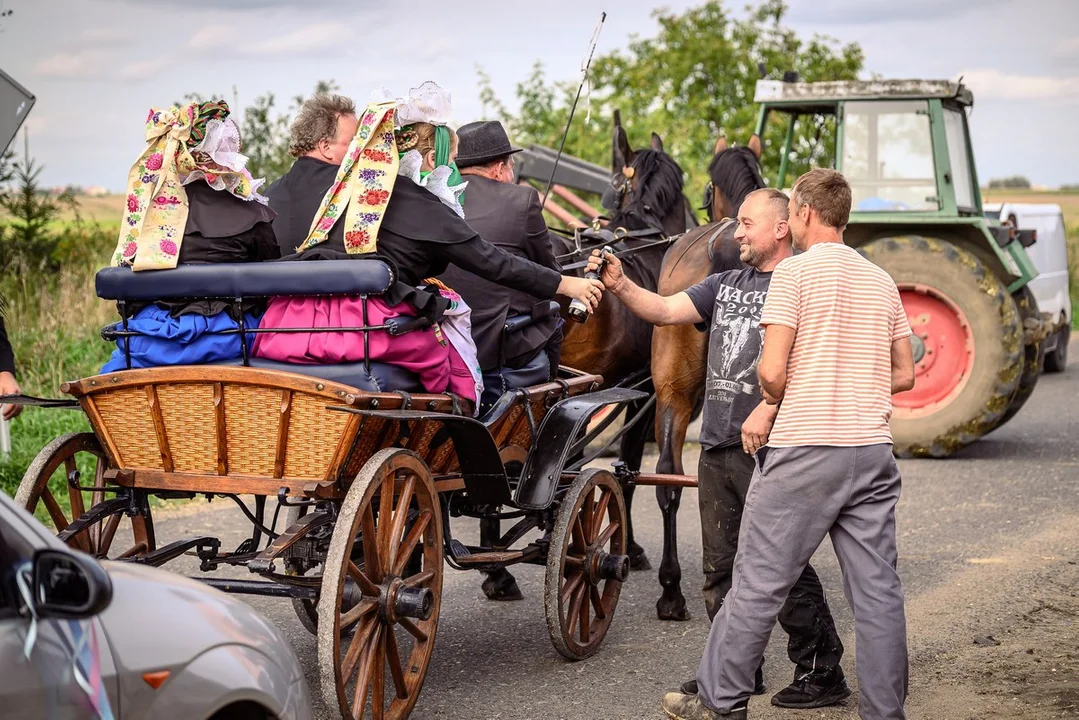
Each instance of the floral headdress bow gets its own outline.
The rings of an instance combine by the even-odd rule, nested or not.
[[[302,252],[325,241],[330,231],[345,212],[344,241],[346,253],[361,254],[375,252],[377,245],[377,235],[397,177],[399,158],[394,132],[395,111],[393,102],[375,102],[368,105],[361,117],[356,133],[339,168],[334,184],[327,190],[321,205],[312,222],[308,237],[295,251]]]
[[[126,196],[126,207],[112,264],[131,266],[133,270],[167,269],[176,267],[188,215],[188,201],[183,186],[185,180],[197,170],[208,168],[226,184],[234,195],[246,198],[255,195],[250,175],[243,171],[198,162],[190,151],[202,143],[206,136],[207,126],[212,120],[223,121],[229,114],[228,105],[222,101],[172,106],[166,110],[152,108],[147,116],[145,131],[146,147],[129,172]]]

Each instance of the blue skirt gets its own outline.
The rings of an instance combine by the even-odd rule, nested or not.
[[[239,327],[226,311],[210,316],[191,314],[174,317],[167,310],[155,305],[149,305],[128,321],[128,330],[141,333],[137,336],[117,339],[117,348],[100,371],[106,373],[128,369],[124,349],[124,342],[130,343],[131,369],[173,365],[206,364],[232,361],[242,359],[242,352],[238,334],[217,335],[212,333]],[[244,317],[247,328],[257,328],[261,317],[247,312]],[[249,355],[255,335],[251,333],[244,333]],[[122,323],[117,323],[112,327],[122,331]]]

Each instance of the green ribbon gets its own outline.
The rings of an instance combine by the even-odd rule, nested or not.
[[[447,165],[452,170],[447,182],[448,186],[454,187],[462,183],[463,179],[457,167],[455,162],[450,162],[451,140],[450,131],[448,127],[444,126],[435,126],[435,166]],[[464,203],[464,194],[462,193],[460,202]],[[424,177],[430,173],[423,172],[420,177]]]

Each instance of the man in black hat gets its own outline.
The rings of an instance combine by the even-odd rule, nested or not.
[[[455,162],[468,183],[464,196],[464,218],[487,241],[512,254],[561,272],[554,253],[555,244],[543,218],[539,196],[534,188],[516,184],[513,169],[513,155],[522,150],[512,147],[503,126],[498,121],[481,121],[467,124],[458,129],[458,152]],[[500,357],[506,358],[503,367],[520,368],[536,360],[538,354],[546,353],[551,378],[557,373],[562,341],[562,318],[546,316],[507,336],[505,348],[501,348],[503,329],[508,315],[531,315],[535,305],[547,306],[548,301],[524,292],[494,284],[451,264],[439,278],[460,294],[471,309],[471,329],[484,375],[499,370]],[[483,592],[490,600],[520,600],[523,596],[513,576],[505,569],[489,572],[482,585]],[[496,524],[486,532],[498,533]]]
[[[555,239],[547,229],[536,189],[516,184],[513,171],[513,155],[522,150],[512,147],[503,126],[495,120],[468,123],[457,130],[459,141],[456,163],[462,175],[467,177],[464,205],[465,220],[484,239],[510,253],[561,272],[554,253]],[[537,303],[549,302],[532,295],[493,284],[452,265],[439,277],[461,295],[471,309],[472,334],[476,344],[481,368],[486,373],[498,370],[502,331],[507,315],[528,315]],[[539,352],[547,353],[552,375],[557,372],[562,338],[560,318],[547,317],[509,336],[504,353],[506,367],[519,368],[532,361]]]

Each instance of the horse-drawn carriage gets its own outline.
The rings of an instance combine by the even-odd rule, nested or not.
[[[126,268],[105,268],[97,277],[98,296],[117,302],[123,320],[104,333],[126,345],[129,304],[156,300],[213,299],[228,302],[239,322],[234,334],[245,350],[239,364],[135,368],[65,383],[61,390],[75,399],[47,404],[82,408],[94,432],[61,436],[45,446],[26,473],[16,500],[31,511],[42,505],[64,541],[97,557],[158,566],[183,556],[196,556],[203,571],[246,567],[257,579],[199,577],[225,591],[291,598],[302,623],[317,636],[319,668],[325,700],[348,717],[403,718],[416,703],[433,650],[438,622],[444,563],[459,569],[491,570],[522,562],[546,566],[545,605],[548,630],[557,652],[576,661],[596,652],[609,628],[628,569],[626,509],[618,479],[602,469],[567,470],[567,461],[587,443],[586,423],[600,410],[640,399],[643,393],[617,388],[596,391],[603,378],[562,367],[555,381],[508,389],[478,418],[460,397],[421,393],[400,368],[369,362],[332,366],[286,366],[249,357],[246,339],[261,330],[242,326],[244,301],[273,296],[379,295],[393,284],[391,268],[376,259],[190,267],[135,273]],[[157,542],[149,499],[189,499],[201,496],[234,500],[252,524],[251,535],[231,552],[215,536]],[[449,519],[459,516],[514,523],[508,530],[470,547],[454,537]],[[419,323],[399,317],[383,325],[323,330],[397,334],[416,330]],[[506,331],[529,321],[515,317]],[[57,498],[68,497],[69,513]]]

